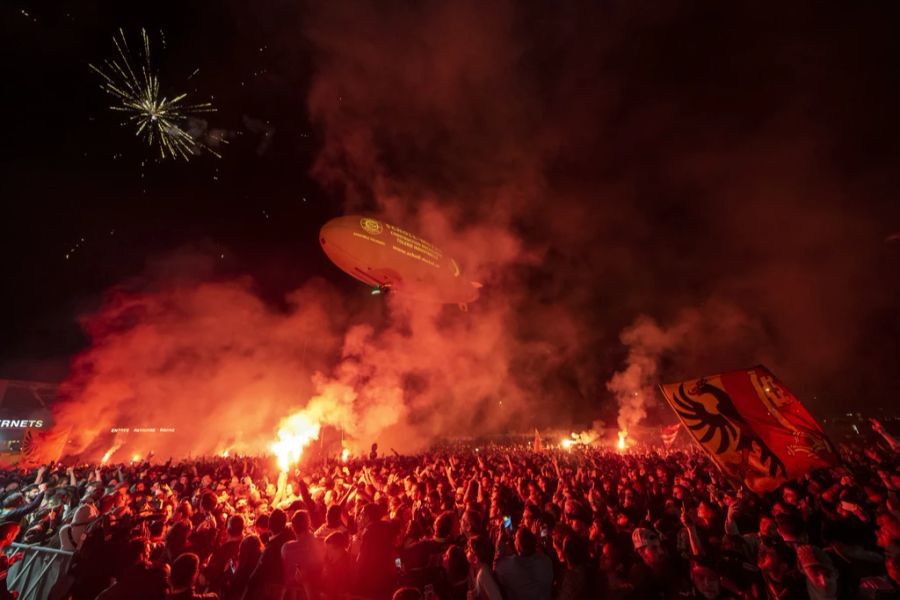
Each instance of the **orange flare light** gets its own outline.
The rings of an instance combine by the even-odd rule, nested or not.
[[[286,472],[292,464],[298,462],[305,447],[313,440],[318,438],[320,427],[319,423],[315,422],[306,414],[301,411],[283,420],[277,433],[278,438],[271,446],[271,450],[276,457],[279,468],[282,472]]]
[[[627,431],[619,431],[618,434],[618,442],[617,446],[620,451],[626,449],[626,441],[628,433]]]
[[[342,462],[346,463],[349,458],[350,454],[350,450],[348,448],[344,448],[342,449],[341,458]]]
[[[119,448],[121,444],[116,444],[106,451],[101,459],[101,464],[106,464],[109,460],[115,451]]]

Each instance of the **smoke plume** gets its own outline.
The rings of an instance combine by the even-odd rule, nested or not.
[[[849,82],[809,67],[805,47],[822,63],[851,71],[879,49],[855,34],[820,10],[786,10],[783,30],[759,26],[757,7],[730,4],[538,3],[430,0],[423,2],[314,2],[302,16],[302,31],[270,22],[272,51],[292,55],[301,32],[313,66],[305,106],[320,149],[308,169],[341,214],[369,213],[429,240],[457,259],[467,276],[485,286],[466,314],[451,306],[409,302],[397,295],[375,303],[317,280],[303,284],[276,307],[260,299],[251,280],[201,279],[190,283],[159,276],[133,292],[112,292],[99,310],[83,319],[92,346],[76,359],[66,390],[72,401],[59,418],[81,430],[85,448],[105,429],[126,424],[175,425],[169,452],[219,452],[228,447],[263,450],[281,418],[304,408],[325,423],[340,424],[359,446],[374,441],[402,449],[421,448],[436,437],[553,426],[580,430],[596,419],[617,420],[621,430],[653,417],[656,383],[765,363],[819,411],[876,388],[869,383],[896,371],[895,353],[880,332],[895,325],[896,265],[882,241],[900,219],[890,193],[890,162],[870,155],[855,163],[846,157],[870,141],[856,131],[878,131],[881,123],[858,110],[858,95],[867,94],[892,107],[898,98],[878,94],[878,81]]]
[[[752,366],[754,361],[771,363],[770,342],[760,323],[732,305],[713,303],[702,309],[688,309],[681,312],[669,326],[661,326],[653,319],[645,315],[639,316],[632,325],[623,330],[620,340],[628,350],[625,367],[613,374],[606,386],[615,396],[618,406],[617,422],[620,431],[633,431],[656,405],[657,387],[662,382],[663,373],[671,377],[699,376],[742,366]],[[666,373],[666,364],[676,366]]]

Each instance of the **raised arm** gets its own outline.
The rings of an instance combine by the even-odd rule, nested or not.
[[[682,507],[681,517],[681,521],[685,528],[688,534],[691,551],[693,556],[701,556],[703,549],[696,526],[693,520],[688,513],[685,507]]]
[[[872,418],[870,420],[873,430],[879,434],[888,444],[892,450],[896,452],[900,447],[900,442],[899,442],[885,430],[883,426],[878,419]]]
[[[455,490],[458,488],[458,485],[452,474],[452,466],[448,465],[446,468],[446,475],[449,483],[452,489]]]
[[[27,515],[35,511],[42,504],[45,494],[45,493],[42,489],[32,501],[13,510],[4,515],[4,521],[9,522],[17,522]]]
[[[288,476],[287,471],[281,471],[278,477],[275,495],[271,505],[276,506],[283,499],[285,495]]]
[[[34,484],[38,486],[43,482],[43,476],[47,469],[46,465],[40,465],[37,470],[35,479]]]

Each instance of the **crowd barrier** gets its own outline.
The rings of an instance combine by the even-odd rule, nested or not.
[[[27,544],[13,543],[9,553],[23,552],[25,556],[22,560],[14,564],[9,570],[7,581],[7,588],[19,592],[18,600],[48,600],[50,592],[60,573],[65,573],[69,565],[73,553],[58,549]]]

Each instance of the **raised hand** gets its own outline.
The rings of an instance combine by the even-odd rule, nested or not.
[[[689,528],[693,527],[694,522],[687,509],[686,506],[682,506],[680,517],[680,520],[684,527]]]

